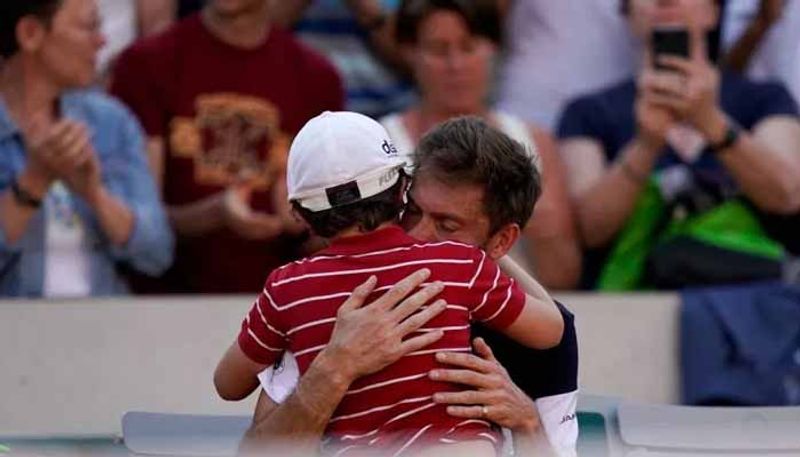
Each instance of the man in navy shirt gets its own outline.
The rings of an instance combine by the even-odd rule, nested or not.
[[[640,70],[637,78],[579,98],[569,104],[562,115],[558,130],[571,193],[575,201],[580,230],[586,246],[594,250],[587,261],[589,285],[593,285],[605,256],[629,220],[652,175],[667,176],[666,170],[682,169],[659,182],[664,200],[690,186],[699,189],[717,203],[740,197],[758,213],[785,215],[796,214],[800,209],[800,127],[797,105],[785,88],[776,83],[756,83],[717,68],[707,57],[707,35],[717,25],[719,6],[714,0],[679,0],[671,1],[631,0],[622,3],[631,27],[640,44]],[[689,57],[651,56],[649,38],[654,27],[677,26],[687,28],[689,35]]]

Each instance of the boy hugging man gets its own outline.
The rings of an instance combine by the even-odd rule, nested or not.
[[[346,112],[326,112],[308,122],[295,138],[289,153],[287,186],[289,197],[296,211],[316,235],[329,239],[329,247],[313,256],[278,268],[268,277],[263,290],[243,322],[238,340],[225,355],[214,377],[218,392],[225,398],[244,398],[258,385],[257,376],[265,367],[279,361],[286,350],[295,355],[301,376],[330,339],[339,308],[357,286],[372,288],[374,297],[424,266],[431,273],[425,286],[443,287],[438,300],[428,305],[440,312],[427,322],[415,321],[413,314],[406,321],[420,332],[435,332],[442,335],[434,344],[409,354],[380,371],[361,378],[353,383],[328,424],[323,452],[342,455],[371,453],[464,452],[470,455],[495,456],[503,438],[495,426],[487,421],[459,419],[448,415],[445,406],[433,403],[434,393],[460,391],[460,385],[433,381],[427,375],[432,369],[441,367],[435,358],[435,352],[471,352],[470,322],[480,322],[527,346],[543,350],[559,343],[550,330],[564,326],[561,316],[553,302],[530,297],[480,249],[453,241],[425,243],[408,236],[398,224],[408,185],[404,165],[382,125],[363,115]],[[493,129],[488,133],[511,148],[524,147]],[[466,118],[462,122],[482,122]],[[538,186],[538,175],[531,185]]]

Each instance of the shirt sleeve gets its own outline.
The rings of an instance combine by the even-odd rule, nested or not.
[[[20,251],[21,244],[24,237],[20,237],[15,243],[9,243],[4,230],[0,228],[0,272],[6,272],[11,262],[15,260],[16,256]],[[11,192],[10,187],[11,180],[18,172],[13,168],[9,162],[0,160],[0,164],[3,168],[0,171],[0,195],[6,192]],[[0,149],[0,153],[4,153],[10,156],[9,152]],[[31,224],[35,223],[31,220]]]
[[[562,394],[539,398],[535,402],[545,434],[551,446],[559,457],[572,457],[577,456],[577,442],[579,434],[579,426],[577,418],[577,405],[579,392],[576,390]]]
[[[786,87],[782,84],[775,82],[769,82],[767,83],[762,83],[759,91],[758,102],[758,116],[759,120],[763,119],[770,116],[784,115],[793,116],[798,116],[798,105]]]
[[[605,127],[600,117],[602,113],[591,98],[587,97],[580,97],[568,103],[560,118],[557,129],[557,135],[559,139],[565,139],[579,137],[585,137],[598,139],[602,139]]]
[[[257,299],[242,323],[238,339],[238,343],[243,352],[254,362],[265,365],[271,365],[278,361],[287,347],[286,335],[279,322],[279,310],[270,293],[268,281],[264,289]]]
[[[485,252],[481,251],[476,260],[477,266],[474,283],[471,289],[472,295],[481,299],[477,302],[473,302],[470,310],[472,320],[483,323],[494,330],[503,330],[512,324],[522,312],[526,299],[526,295],[513,279],[502,272],[495,262],[488,258]]]
[[[118,156],[108,158],[104,165],[109,187],[116,196],[124,201],[134,215],[134,225],[129,240],[122,246],[112,247],[112,255],[117,259],[128,263],[139,272],[153,276],[161,274],[168,269],[172,262],[174,251],[174,237],[153,178],[145,158],[144,133],[135,118],[126,108],[115,102],[120,114],[120,124],[118,142],[116,149]]]

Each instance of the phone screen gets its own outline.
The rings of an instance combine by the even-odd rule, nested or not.
[[[664,55],[669,55],[689,58],[689,34],[687,28],[675,27],[669,28],[658,28],[653,30],[651,38],[652,56],[655,63],[655,68],[662,69],[664,67],[658,64],[658,57]]]

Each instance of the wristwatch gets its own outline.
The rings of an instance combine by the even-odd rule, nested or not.
[[[741,129],[736,123],[731,120],[728,120],[726,130],[722,140],[716,143],[710,143],[706,146],[713,154],[717,155],[724,152],[735,144],[738,140],[740,135]]]
[[[17,203],[21,205],[36,209],[40,208],[42,204],[42,200],[36,197],[26,190],[20,187],[16,177],[11,180],[10,186],[14,197]]]

